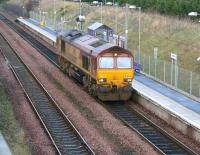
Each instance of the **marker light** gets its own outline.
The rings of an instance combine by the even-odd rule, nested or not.
[[[107,81],[106,78],[101,78],[100,77],[99,82],[103,82],[102,83]]]

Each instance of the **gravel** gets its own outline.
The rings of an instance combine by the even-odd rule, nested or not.
[[[42,155],[54,155],[55,153],[54,148],[53,150],[52,145],[47,136],[44,132],[41,126],[32,109],[24,95],[24,94],[20,86],[13,75],[11,71],[5,62],[3,58],[2,54],[0,54],[0,75],[4,78],[6,82],[4,84],[8,91],[15,114],[16,119],[19,120],[20,123],[25,130],[25,137],[24,141],[26,141],[32,151],[33,154]]]

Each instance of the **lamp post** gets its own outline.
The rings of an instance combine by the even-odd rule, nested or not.
[[[118,31],[118,17],[117,19],[118,15],[117,12],[118,14],[118,6],[116,2],[115,7],[115,32],[117,35]]]
[[[125,48],[128,48],[128,4],[126,4],[126,5],[125,9],[126,7],[125,20]]]
[[[101,1],[101,23],[103,23],[103,19],[102,10],[103,12],[102,7],[103,3]]]
[[[46,20],[46,16],[45,15],[49,16],[48,15],[48,12],[43,12],[45,11],[42,12],[43,16],[42,19],[43,17],[42,21],[45,23],[46,23],[45,20]]]
[[[198,12],[192,12],[188,13],[188,16],[196,17],[200,15]],[[190,78],[190,95],[192,92],[192,73],[191,71]],[[200,57],[199,58],[198,56],[197,61],[200,62]],[[200,87],[199,89],[199,97],[200,95]]]
[[[22,16],[24,19],[24,11],[25,7],[23,5],[22,7]]]
[[[39,2],[38,11],[39,15],[38,13],[38,20],[40,23],[41,19],[41,8],[40,4],[41,6],[40,2],[41,4],[41,0],[37,1]]]
[[[55,0],[53,0],[53,6],[54,14],[53,12],[54,16],[54,29],[56,29],[56,11],[55,4]]]
[[[42,12],[40,9],[39,14],[39,22],[43,21],[42,20],[42,16],[41,18],[42,14],[41,16]]]
[[[63,17],[65,21],[65,15],[66,9],[65,4],[65,0],[64,1],[64,17]]]
[[[39,17],[40,19],[39,14],[40,16],[40,8],[38,6],[38,12],[36,12],[36,17],[34,18],[38,21],[40,21]]]
[[[80,0],[80,17],[82,14],[82,0]]]
[[[200,96],[200,84],[199,86],[199,98]],[[198,56],[197,61],[200,62],[200,57],[199,58]]]
[[[141,7],[138,7],[134,5],[130,5],[129,8],[130,9],[138,9],[139,10],[138,25],[138,45],[139,59],[139,63],[141,63]]]

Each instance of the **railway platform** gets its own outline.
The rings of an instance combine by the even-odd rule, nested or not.
[[[39,33],[55,43],[56,43],[56,39],[57,35],[58,32],[48,27],[44,26],[40,26],[39,22],[38,22],[33,19],[29,18],[23,19],[25,18],[18,18],[18,20],[21,24],[22,23],[36,32]]]
[[[0,132],[0,155],[12,155],[12,154],[9,147],[8,146],[2,134]]]
[[[168,87],[158,82],[153,80],[146,76],[142,74],[137,74],[133,83],[133,86],[134,90],[138,95],[137,97],[135,96],[140,104],[145,107],[158,116],[183,133],[200,142],[200,103]]]

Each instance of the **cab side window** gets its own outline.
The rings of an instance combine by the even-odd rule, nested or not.
[[[65,41],[61,40],[61,52],[65,52]]]
[[[83,55],[82,58],[82,67],[87,70],[89,70],[89,58],[88,57]]]

